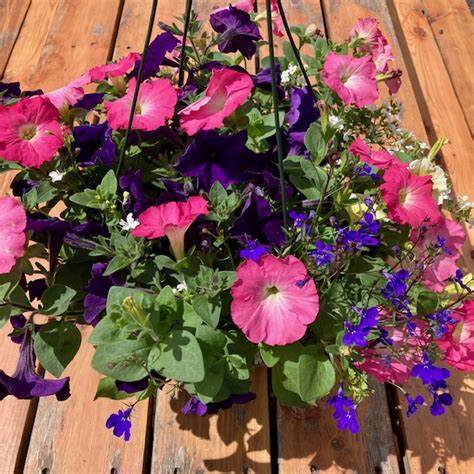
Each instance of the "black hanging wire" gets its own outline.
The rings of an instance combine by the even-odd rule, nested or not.
[[[283,154],[284,154],[282,138],[279,115],[279,103],[276,73],[273,30],[271,8],[271,0],[266,0],[266,9],[269,50],[271,77],[271,86],[274,110],[274,114],[276,134],[278,164],[280,184],[280,189],[282,205],[283,224],[286,231],[288,228],[287,201],[286,197],[285,180],[285,176],[283,164]]]
[[[282,0],[276,0],[281,18],[288,38],[294,54],[306,83],[315,102],[317,102],[317,99],[311,84],[305,68],[301,58],[300,53],[297,47],[293,38],[292,33],[285,14],[282,4]]]
[[[136,85],[132,101],[129,118],[124,139],[121,148],[118,163],[116,169],[116,175],[117,177],[120,173],[123,163],[134,116],[139,92],[141,84],[144,66],[153,28],[155,18],[158,5],[158,0],[152,0],[152,4],[145,41],[136,80]]]
[[[181,87],[184,81],[184,65],[186,54],[185,50],[190,21],[192,4],[192,0],[186,0],[185,18],[184,27],[182,39],[181,52],[180,62],[179,67],[178,86]]]

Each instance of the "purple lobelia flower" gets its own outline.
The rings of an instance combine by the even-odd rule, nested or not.
[[[264,246],[259,244],[256,240],[248,240],[245,247],[240,252],[240,257],[243,258],[252,260],[258,262],[261,257],[269,252],[268,246]]]
[[[129,441],[131,434],[130,432],[132,424],[130,419],[133,408],[132,405],[125,410],[118,410],[118,412],[110,415],[106,422],[106,428],[113,429],[113,435],[120,438],[122,435],[125,441]]]
[[[351,433],[355,434],[359,432],[359,423],[357,419],[357,414],[356,412],[357,404],[348,397],[344,395],[343,386],[341,383],[336,394],[326,402],[334,408],[333,419],[338,420],[337,425],[340,430],[349,429]]]
[[[374,307],[366,309],[362,309],[354,307],[353,309],[360,315],[360,321],[357,325],[347,322],[344,323],[346,331],[342,340],[343,344],[348,346],[355,345],[361,347],[365,347],[367,344],[367,338],[372,330],[376,328],[379,317],[379,312],[376,306]]]
[[[174,50],[178,43],[178,39],[169,32],[164,32],[156,37],[149,45],[146,56],[144,66],[143,65],[142,81],[143,81],[155,75],[160,70],[160,66],[164,63],[166,53]],[[134,68],[128,76],[137,78],[140,63],[139,59],[135,64]]]
[[[420,379],[424,385],[429,385],[433,390],[437,390],[440,388],[446,388],[447,385],[445,379],[449,378],[451,374],[449,370],[445,368],[440,367],[436,367],[429,358],[428,354],[424,352],[422,363],[415,365],[412,369],[411,374],[412,376]]]
[[[423,405],[424,401],[424,397],[420,395],[418,395],[414,398],[413,398],[407,393],[406,392],[405,397],[408,405],[406,413],[407,417],[409,417],[416,413],[418,410],[418,406],[416,405]]]
[[[453,402],[453,397],[448,393],[443,393],[439,394],[434,390],[430,390],[433,397],[433,401],[430,407],[430,413],[434,416],[439,416],[445,413],[445,406],[451,406]]]
[[[247,171],[254,170],[256,154],[245,146],[247,139],[247,134],[245,130],[233,135],[221,135],[212,130],[207,131],[201,131],[196,135],[194,140],[181,157],[176,169],[185,176],[195,177],[199,178],[199,187],[209,192],[214,182],[219,181],[226,189],[230,184],[243,182],[248,179]]]
[[[35,356],[31,331],[26,331],[20,349],[20,355],[17,367],[13,375],[9,377],[0,369],[0,401],[8,395],[11,395],[19,399],[30,399],[36,397],[55,395],[59,401],[65,400],[70,396],[69,383],[69,376],[58,380],[45,379],[36,373],[35,368]]]
[[[114,162],[116,148],[112,138],[112,131],[107,122],[95,125],[82,125],[75,127],[73,132],[74,138],[73,147],[80,149],[79,153],[77,157],[78,164],[82,166],[91,166],[96,164],[100,160],[104,165],[109,166]]]
[[[314,258],[316,265],[321,266],[325,266],[334,261],[336,257],[335,253],[335,249],[332,244],[328,244],[318,239],[315,243],[315,248],[308,254]]]
[[[106,269],[108,264],[104,262],[94,263],[92,267],[90,279],[86,288],[86,295],[84,299],[84,318],[87,323],[94,326],[99,322],[101,313],[105,310],[109,289],[113,286],[122,286],[124,282],[123,276],[119,271],[107,276],[102,275]]]
[[[249,14],[230,5],[229,7],[213,12],[210,17],[210,23],[213,29],[220,34],[218,48],[222,53],[239,52],[248,59],[252,58],[256,51],[256,42],[262,39],[257,25],[251,19]]]
[[[128,200],[123,205],[125,213],[132,212],[136,217],[152,204],[151,199],[146,194],[143,187],[142,176],[140,170],[134,170],[128,169],[119,179],[119,185],[122,190],[128,192],[129,194]]]
[[[244,242],[249,238],[257,240],[264,243],[269,243],[277,245],[282,245],[286,239],[282,229],[283,221],[281,213],[275,213],[266,199],[252,192],[247,199],[239,216],[234,222],[231,232],[232,236]]]

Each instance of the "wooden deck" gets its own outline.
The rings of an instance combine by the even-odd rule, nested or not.
[[[132,438],[128,444],[115,438],[104,427],[106,417],[120,406],[120,402],[93,399],[99,376],[89,367],[93,349],[84,341],[80,352],[67,371],[71,378],[72,398],[60,404],[52,397],[38,401],[19,401],[8,398],[0,403],[0,472],[38,474],[106,474],[235,472],[328,473],[427,473],[474,474],[474,375],[453,376],[451,383],[455,404],[444,417],[433,418],[425,412],[406,420],[396,394],[380,385],[374,386],[374,396],[361,407],[361,433],[356,436],[338,431],[326,407],[297,412],[276,405],[269,397],[266,371],[261,368],[255,375],[253,385],[257,400],[248,405],[206,418],[184,416],[178,412],[182,402],[171,401],[165,390],[155,401],[139,404],[133,420]],[[406,108],[404,124],[421,138],[433,143],[438,136],[450,137],[451,143],[445,148],[444,159],[458,195],[467,195],[474,202],[474,157],[471,133],[474,126],[474,98],[473,19],[465,0],[283,0],[291,23],[314,23],[334,39],[345,39],[352,24],[361,16],[377,16],[396,54],[398,65],[404,71],[401,97]],[[6,81],[21,81],[23,88],[51,90],[65,84],[92,66],[142,48],[151,0],[0,0],[0,75]],[[0,367],[8,372],[15,368],[18,348],[6,338],[8,327],[0,331]],[[158,18],[166,23],[184,11],[185,0],[160,0]],[[193,7],[204,17],[216,6],[225,6],[226,0],[196,0]],[[470,231],[464,254],[466,266],[473,270],[474,233]],[[9,185],[0,181],[0,193]]]

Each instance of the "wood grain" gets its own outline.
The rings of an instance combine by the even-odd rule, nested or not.
[[[384,386],[374,381],[371,385],[374,391],[370,399],[363,402],[357,410],[361,428],[360,433],[354,435],[347,431],[339,431],[332,416],[332,409],[323,400],[318,407],[299,410],[278,406],[279,460],[280,471],[285,474],[324,473],[374,473],[395,474],[400,473],[395,442],[392,438],[391,425]]]
[[[155,428],[152,463],[153,474],[220,472],[270,473],[269,431],[266,368],[256,369],[250,390],[257,394],[257,399],[245,406],[236,406],[212,416],[199,417],[195,415],[183,415],[180,410],[187,400],[188,396],[181,396],[176,399],[171,399],[165,388],[160,394],[157,401],[155,420]]]
[[[403,72],[401,88],[397,97],[403,104],[407,112],[404,114],[402,123],[404,127],[411,130],[422,140],[426,140],[426,134],[421,115],[417,105],[416,97],[408,73],[406,63],[395,32],[394,24],[387,6],[387,2],[383,0],[355,0],[351,1],[339,0],[322,0],[329,38],[338,41],[343,41],[348,38],[352,27],[358,18],[373,17],[379,20],[381,29],[391,46],[396,60],[390,63],[390,68],[400,68]],[[381,93],[381,97],[387,97],[386,88],[382,83],[379,88]]]
[[[465,0],[423,0],[422,4],[424,12],[430,24],[432,31],[450,78],[460,105],[463,111],[468,125],[472,133],[474,129],[474,79],[473,75],[474,61],[474,52],[472,48],[472,41],[474,37],[474,19]]]
[[[0,79],[3,75],[3,73],[17,38],[27,12],[31,2],[31,0],[0,0]]]
[[[451,179],[454,192],[459,196],[467,195],[470,201],[474,201],[473,173],[474,167],[474,148],[470,131],[450,80],[450,75],[446,68],[427,19],[423,12],[423,7],[421,1],[395,0],[394,5],[399,22],[416,75],[419,91],[418,97],[426,122],[430,124],[429,132],[433,141],[437,137],[445,137],[449,139],[449,144],[444,147],[442,155],[444,160],[445,167]],[[467,228],[468,238],[463,250],[465,265],[470,271],[474,271],[474,263],[472,251],[474,243],[474,229]],[[465,58],[467,63],[470,58]],[[474,68],[473,62],[470,69]]]

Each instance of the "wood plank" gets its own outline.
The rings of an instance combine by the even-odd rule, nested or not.
[[[0,78],[2,77],[7,63],[21,28],[22,24],[31,2],[31,0],[0,0]]]
[[[188,399],[185,395],[172,400],[165,388],[160,394],[157,401],[155,420],[155,431],[153,447],[152,470],[153,474],[221,472],[270,473],[269,428],[266,369],[262,367],[256,370],[251,389],[257,395],[257,399],[246,405],[238,405],[214,415],[201,417],[194,415],[184,415],[179,411]]]
[[[445,167],[451,179],[454,192],[459,196],[467,195],[470,201],[474,201],[473,173],[474,167],[474,149],[471,134],[463,113],[458,101],[440,52],[426,17],[423,13],[423,7],[421,1],[396,0],[394,4],[400,27],[406,41],[406,47],[417,76],[420,104],[426,121],[430,126],[428,130],[432,141],[437,137],[447,137],[450,143],[443,148],[443,156]],[[468,240],[463,250],[465,265],[470,271],[474,271],[474,253],[471,252],[474,244],[474,229],[467,228]]]
[[[85,474],[119,472],[139,473],[144,470],[145,448],[146,443],[144,434],[146,434],[148,403],[137,404],[132,421],[132,433],[129,443],[113,436],[111,431],[106,430],[105,423],[108,415],[123,407],[123,403],[107,399],[93,400],[97,384],[101,376],[90,368],[90,364],[94,349],[87,342],[87,338],[90,333],[90,328],[84,326],[81,331],[83,339],[80,351],[65,372],[71,379],[71,396],[67,401],[59,402],[53,397],[42,398],[39,402],[37,413],[24,470],[25,474],[36,474],[40,472]]]
[[[424,0],[422,5],[429,22],[435,39],[448,72],[457,97],[471,131],[474,132],[474,78],[472,74],[474,67],[474,52],[471,46],[474,33],[474,20],[467,3],[465,0]]]
[[[35,402],[27,400],[18,400],[9,396],[0,402],[0,415],[4,429],[0,430],[0,457],[2,464],[0,472],[7,473],[14,473],[19,462],[21,466],[24,443],[23,445],[24,434],[28,438],[28,426],[25,433],[25,428],[30,408],[34,408]],[[13,329],[8,323],[0,332],[0,368],[10,375],[14,372],[18,361],[19,351],[19,345],[13,343],[7,335]]]
[[[347,431],[337,430],[336,422],[332,417],[332,408],[323,400],[318,407],[297,410],[279,406],[278,414],[279,452],[279,462],[280,472],[285,474],[322,473],[399,473],[398,457],[392,437],[391,424],[384,387],[379,383],[370,381],[374,392],[369,400],[363,401],[358,410],[358,416],[361,428],[360,433],[354,435]]]
[[[402,85],[397,97],[404,105],[406,112],[403,117],[402,126],[411,130],[422,140],[426,141],[426,133],[417,103],[416,97],[409,76],[405,59],[395,32],[393,22],[385,1],[379,0],[355,0],[350,2],[342,0],[322,0],[329,38],[338,41],[343,41],[348,38],[351,28],[358,18],[367,17],[374,17],[379,20],[381,30],[391,46],[396,60],[390,64],[392,68],[399,68],[403,70]],[[380,90],[385,95],[385,86],[381,85]]]

